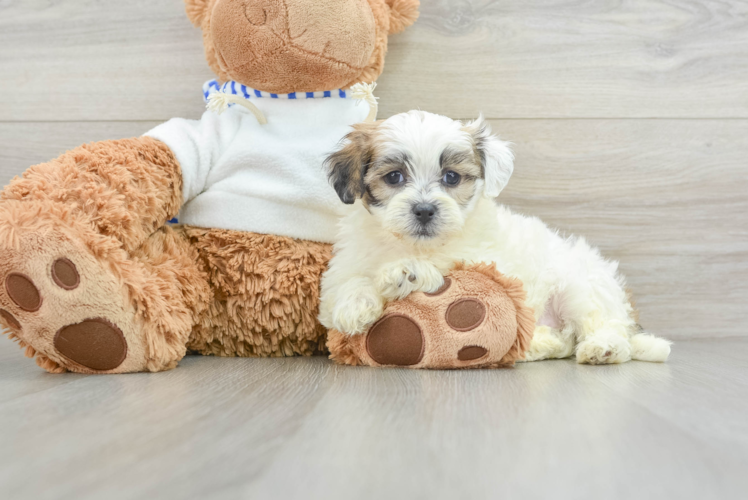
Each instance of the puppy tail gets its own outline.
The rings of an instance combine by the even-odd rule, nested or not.
[[[656,337],[650,334],[642,332],[636,334],[631,337],[630,342],[632,350],[631,354],[632,359],[651,362],[663,362],[667,360],[671,351],[671,347],[672,342],[662,338]]]

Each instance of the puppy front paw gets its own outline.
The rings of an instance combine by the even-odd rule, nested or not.
[[[389,300],[396,300],[405,298],[414,291],[435,292],[444,284],[444,278],[441,273],[433,264],[412,259],[404,259],[385,266],[381,268],[377,281],[378,290],[383,297]]]
[[[443,275],[437,267],[429,263],[419,263],[416,271],[415,290],[427,293],[433,293],[438,291],[443,286],[445,281]]]
[[[377,278],[376,285],[381,295],[388,300],[394,300],[404,298],[412,292],[417,276],[407,261],[399,261],[382,267]]]
[[[369,290],[363,289],[341,299],[335,306],[332,313],[332,323],[334,328],[339,331],[351,335],[360,334],[366,331],[370,325],[380,318],[383,312],[384,302],[373,290]]]

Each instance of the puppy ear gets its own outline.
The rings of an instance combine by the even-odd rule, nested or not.
[[[364,178],[373,153],[372,137],[377,124],[361,123],[354,126],[354,130],[345,136],[341,142],[341,147],[324,161],[328,171],[328,178],[330,183],[336,191],[342,202],[346,204],[352,204],[365,193]]]
[[[419,15],[419,10],[420,0],[385,0],[390,10],[390,23],[389,34],[399,33],[404,30],[415,22]]]
[[[478,119],[465,125],[464,130],[471,134],[483,168],[484,176],[484,196],[496,199],[507,184],[513,172],[514,164],[514,156],[510,148],[510,143],[501,140],[493,134],[490,126],[481,115]]]
[[[209,0],[184,0],[185,6],[189,20],[197,27],[200,27],[205,16],[208,10]]]

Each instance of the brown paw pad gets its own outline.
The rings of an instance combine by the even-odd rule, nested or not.
[[[456,331],[464,332],[472,330],[481,325],[486,315],[486,307],[481,301],[471,298],[464,298],[456,301],[449,305],[447,309],[445,318],[448,325]]]
[[[38,289],[29,277],[20,273],[12,273],[7,276],[5,283],[7,293],[11,300],[21,309],[28,312],[35,312],[41,307],[42,301],[41,295]]]
[[[385,365],[408,366],[418,364],[423,357],[424,347],[424,340],[420,327],[411,319],[403,315],[392,314],[384,317],[372,326],[366,340],[366,348],[370,357],[379,364]]]
[[[81,323],[65,326],[59,330],[54,339],[54,345],[56,350],[65,357],[89,369],[104,371],[115,369],[124,362],[127,354],[127,344],[121,330],[109,321],[101,318],[87,319]]]
[[[466,346],[459,350],[457,357],[461,361],[470,361],[478,359],[483,357],[489,352],[486,348],[479,346]]]
[[[80,283],[80,276],[74,263],[66,258],[58,258],[53,264],[51,270],[52,279],[58,286],[66,290],[72,290],[78,287]]]

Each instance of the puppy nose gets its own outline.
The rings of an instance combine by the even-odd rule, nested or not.
[[[419,203],[413,207],[413,212],[414,214],[421,224],[426,224],[430,222],[433,218],[437,211],[436,205],[429,203]]]

